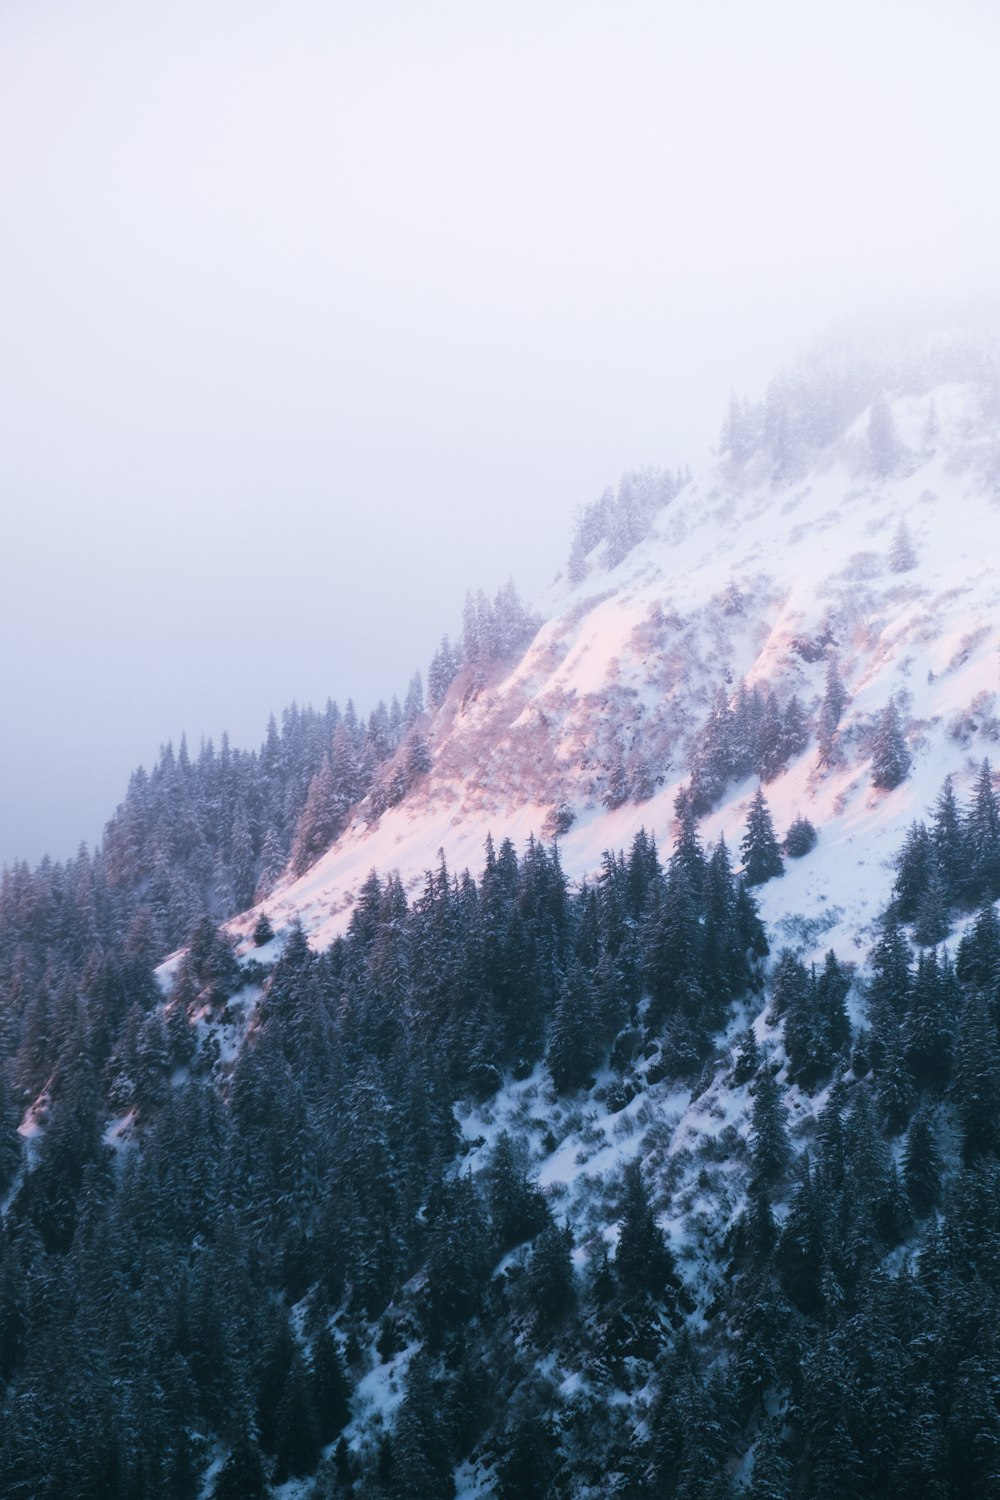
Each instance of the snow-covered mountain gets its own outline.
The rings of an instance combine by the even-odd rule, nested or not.
[[[562,865],[573,879],[594,872],[603,849],[626,846],[641,825],[668,846],[677,793],[690,779],[699,741],[722,693],[733,707],[741,686],[773,693],[782,709],[795,694],[806,713],[809,743],[764,788],[780,836],[798,814],[818,828],[823,856],[787,862],[785,880],[762,891],[764,916],[850,954],[864,942],[892,881],[887,867],[910,821],[926,812],[948,772],[961,795],[1000,736],[995,706],[1000,683],[1000,504],[997,429],[980,384],[949,383],[866,410],[789,478],[775,479],[773,455],[763,446],[738,463],[726,456],[698,475],[657,513],[652,529],[615,568],[604,566],[605,546],[594,547],[579,584],[558,580],[538,607],[543,622],[523,654],[484,675],[461,669],[427,731],[433,767],[402,802],[373,820],[365,803],[335,845],[299,879],[284,882],[263,905],[277,928],[298,916],[319,948],[344,927],[359,888],[370,870],[397,871],[412,891],[443,853],[449,869],[480,871],[487,833],[522,843],[559,832]],[[890,701],[895,703],[912,763],[910,774],[891,792],[872,787],[872,729]],[[701,826],[707,844],[721,835],[737,850],[757,776],[729,783]],[[830,658],[847,691],[834,764],[824,766],[816,741]],[[878,453],[878,423],[888,420],[891,452]],[[252,912],[233,925],[247,933],[257,917]]]
[[[360,784],[370,789],[345,823],[331,764],[348,736],[341,715],[291,717],[255,757],[164,755],[150,779],[138,772],[100,852],[68,869],[14,870],[0,881],[0,1468],[4,1493],[371,1500],[649,1500],[885,1500],[997,1494],[1000,1283],[1000,800],[983,767],[999,739],[1000,378],[973,353],[912,379],[842,362],[775,385],[759,408],[733,399],[716,462],[694,477],[632,476],[580,516],[569,567],[528,624],[514,592],[469,611],[463,663],[443,652],[428,713],[417,706]],[[291,865],[263,901],[217,930],[215,920],[279,867],[254,851],[250,819],[264,790],[284,806]],[[761,828],[761,786],[778,834],[818,832],[814,846],[747,842],[747,885],[734,877],[750,815]],[[189,895],[212,877],[230,902],[182,926]],[[338,838],[304,870],[316,838],[327,785]],[[297,735],[334,746],[307,762],[278,766]],[[913,857],[903,898],[903,839]]]

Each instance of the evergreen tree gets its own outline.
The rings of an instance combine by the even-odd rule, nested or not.
[[[402,711],[403,726],[407,731],[411,730],[414,724],[424,714],[424,698],[421,674],[418,669],[413,676],[409,684]]]
[[[269,1489],[265,1476],[259,1448],[248,1432],[244,1431],[218,1474],[212,1492],[212,1500],[267,1500]]]
[[[888,1132],[894,1135],[904,1129],[911,1116],[914,1102],[914,1082],[904,1062],[903,1045],[899,1024],[890,1009],[880,1011],[878,1023],[873,1029],[873,1051],[878,1053],[875,1091],[881,1120]]]
[[[836,764],[840,757],[836,734],[844,711],[849,701],[849,697],[840,677],[837,660],[834,655],[830,655],[827,662],[825,690],[820,710],[818,726],[818,739],[820,764],[828,766]]]
[[[975,993],[966,1001],[957,1028],[954,1076],[951,1089],[963,1134],[963,1159],[969,1166],[984,1154],[997,1154],[1000,1149],[1000,1051],[994,1019],[981,996]]]
[[[893,912],[896,919],[902,922],[912,922],[915,918],[936,866],[936,854],[929,831],[923,823],[914,822],[908,831],[897,859],[897,877],[894,889]]]
[[[591,1076],[601,1057],[602,1047],[596,999],[589,977],[581,965],[573,963],[561,984],[553,1018],[546,1058],[557,1092],[563,1093],[581,1087]]]
[[[946,903],[951,906],[963,898],[967,874],[962,821],[954,791],[952,778],[949,774],[945,779],[935,805],[931,835],[937,867]]]
[[[930,870],[927,881],[916,911],[913,926],[913,940],[922,947],[937,947],[947,937],[949,930],[948,901],[944,882],[941,877],[939,864],[933,864]]]
[[[460,662],[459,655],[446,634],[442,639],[432,659],[428,672],[428,706],[432,712],[440,707],[457,672]]]
[[[815,1314],[821,1305],[821,1286],[828,1263],[828,1247],[829,1229],[824,1205],[809,1165],[805,1157],[797,1169],[798,1182],[791,1199],[788,1214],[783,1223],[775,1255],[781,1282],[789,1298],[806,1315]]]
[[[785,1122],[785,1107],[773,1071],[766,1064],[758,1073],[753,1089],[754,1099],[750,1137],[750,1156],[753,1169],[753,1181],[756,1186],[771,1185],[784,1169],[791,1157],[791,1149]]]
[[[349,1418],[348,1385],[339,1351],[328,1326],[324,1324],[313,1344],[311,1363],[311,1402],[315,1416],[317,1431],[321,1445],[326,1446],[337,1436]]]
[[[441,1412],[441,1402],[435,1389],[425,1357],[418,1353],[411,1362],[408,1372],[406,1395],[401,1405],[395,1431],[394,1458],[395,1479],[392,1488],[393,1500],[427,1500],[431,1496],[452,1500],[456,1493],[454,1471]]]
[[[817,843],[817,833],[813,824],[806,818],[799,816],[794,819],[789,828],[784,841],[784,851],[790,858],[800,858],[810,853]]]
[[[965,817],[965,849],[967,864],[966,892],[973,901],[994,900],[1000,895],[1000,811],[994,791],[991,767],[988,761],[983,761],[977,778],[972,800]]]
[[[406,774],[411,783],[431,770],[432,758],[429,746],[426,739],[420,734],[412,733],[406,744]]]
[[[728,456],[737,464],[743,464],[751,453],[753,444],[752,421],[746,402],[741,402],[737,397],[735,391],[731,390],[729,406],[720,436],[718,449],[720,456]]]
[[[898,1019],[906,1011],[911,984],[909,949],[901,931],[894,906],[890,906],[880,919],[880,935],[870,955],[871,977],[868,988],[869,1003],[873,1011],[885,1007]]]
[[[895,702],[891,700],[880,716],[876,728],[872,752],[872,785],[881,790],[892,790],[904,780],[910,770],[911,758],[904,741]]]
[[[614,1265],[623,1291],[628,1295],[647,1293],[658,1298],[680,1290],[673,1258],[664,1236],[656,1222],[643,1181],[639,1161],[631,1160],[624,1169],[621,1225]]]
[[[486,1201],[498,1249],[502,1254],[535,1235],[544,1227],[547,1217],[544,1198],[528,1174],[527,1151],[523,1142],[515,1140],[504,1130],[497,1139],[486,1172]]]
[[[274,1432],[275,1478],[279,1484],[291,1477],[302,1477],[314,1469],[319,1457],[321,1445],[308,1377],[301,1352],[296,1348],[293,1354],[274,1416]]]
[[[755,1076],[761,1063],[761,1054],[754,1030],[752,1026],[747,1028],[740,1034],[739,1048],[733,1069],[733,1083],[738,1086],[747,1083]]]
[[[746,1492],[747,1500],[792,1500],[792,1466],[785,1454],[781,1433],[781,1419],[772,1419],[762,1432],[755,1446],[752,1473]]]
[[[747,828],[741,843],[741,849],[744,860],[744,878],[748,886],[758,885],[784,873],[784,868],[770,813],[763,795],[762,788],[758,787],[753,799],[748,817]]]
[[[912,570],[917,567],[918,559],[905,519],[900,518],[893,536],[889,551],[889,563],[893,572],[900,573]]]
[[[919,1217],[925,1217],[938,1205],[941,1193],[942,1163],[929,1113],[922,1108],[914,1117],[908,1133],[903,1161],[904,1182],[914,1211]]]
[[[963,984],[996,995],[1000,992],[1000,925],[994,904],[988,900],[982,906],[971,929],[967,930],[959,945],[956,957],[956,975]]]
[[[551,1423],[537,1406],[524,1406],[516,1414],[505,1435],[501,1459],[497,1467],[497,1500],[543,1500],[552,1493],[551,1485],[558,1468],[557,1439]]]
[[[951,1072],[953,1040],[953,1014],[950,1009],[955,1003],[953,980],[947,960],[940,960],[934,950],[921,955],[913,985],[910,1007],[904,1023],[904,1052],[906,1064],[917,1084],[939,1091],[948,1083]]]
[[[561,1228],[551,1219],[535,1240],[527,1278],[528,1291],[535,1308],[536,1328],[539,1333],[547,1334],[562,1324],[574,1307],[576,1299],[576,1287],[571,1257],[572,1237],[568,1229]]]

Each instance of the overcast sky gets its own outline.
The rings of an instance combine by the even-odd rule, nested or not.
[[[892,304],[992,291],[997,261],[1000,10],[994,3],[692,3],[565,0],[368,3],[232,0],[0,0],[0,859],[70,856],[81,839],[95,843],[133,768],[184,731],[256,746],[272,709],[352,695],[360,711],[404,688],[446,630],[457,630],[466,586],[493,591],[510,574],[530,601],[564,562],[573,510],[630,467],[703,461],[732,386],[757,395],[775,369],[835,322]]]

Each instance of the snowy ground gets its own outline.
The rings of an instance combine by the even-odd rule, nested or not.
[[[759,682],[815,711],[824,690],[825,660],[805,661],[800,643],[832,638],[850,702],[840,729],[847,746],[844,767],[821,774],[814,745],[765,789],[779,836],[799,813],[819,827],[822,856],[787,862],[786,877],[763,890],[763,915],[808,956],[833,947],[842,958],[857,958],[888,891],[890,863],[911,820],[925,815],[949,771],[963,797],[982,758],[996,752],[1000,583],[1000,503],[992,487],[978,477],[983,441],[970,389],[946,385],[929,397],[898,402],[894,414],[907,454],[900,477],[878,482],[867,473],[862,420],[801,479],[784,487],[721,467],[689,485],[661,514],[657,531],[610,572],[593,559],[589,575],[574,589],[559,583],[541,603],[545,622],[520,661],[464,702],[461,678],[430,728],[434,769],[406,800],[369,826],[362,815],[302,878],[282,885],[263,905],[277,929],[300,917],[313,944],[322,948],[346,925],[357,891],[371,870],[398,872],[412,895],[443,854],[450,870],[480,872],[487,833],[523,847],[530,835],[545,836],[554,804],[568,802],[576,820],[560,840],[561,861],[572,880],[594,873],[606,848],[626,847],[642,825],[669,848],[675,793],[687,777],[687,751],[718,683]],[[899,705],[914,763],[908,780],[887,795],[872,789],[863,733],[893,695]],[[600,800],[601,779],[615,738],[628,753],[644,753],[662,784],[649,800],[608,811]],[[722,834],[736,851],[755,782],[734,786],[701,827],[707,845]],[[913,571],[892,572],[887,556],[899,521],[905,520],[918,557]],[[257,916],[251,912],[231,925],[245,938]],[[928,435],[931,398],[939,430]]]

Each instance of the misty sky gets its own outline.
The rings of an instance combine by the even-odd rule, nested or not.
[[[257,745],[271,709],[353,695],[360,711],[404,688],[445,631],[458,629],[465,587],[494,589],[510,574],[530,601],[565,559],[573,510],[630,467],[702,462],[733,386],[751,393],[830,325],[894,306],[994,294],[997,260],[1000,10],[995,4],[607,3],[394,3],[83,0],[0,0],[0,706],[0,860],[67,856],[98,837],[133,768],[183,731]]]

